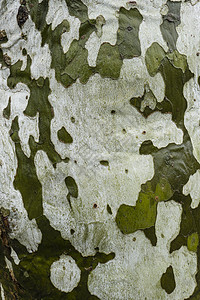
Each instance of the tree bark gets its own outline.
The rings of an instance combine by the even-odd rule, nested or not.
[[[0,95],[0,145],[0,281],[1,299],[127,299],[200,299],[199,246],[200,220],[200,141],[199,113],[200,109],[200,47],[199,26],[200,4],[198,0],[185,1],[167,0],[136,1],[118,0],[20,0],[2,0],[0,4]]]

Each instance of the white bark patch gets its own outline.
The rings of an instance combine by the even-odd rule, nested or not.
[[[96,32],[93,32],[90,36],[87,42],[86,43],[85,47],[88,51],[88,62],[89,66],[94,67],[96,66],[96,61],[101,44],[101,39],[97,36]]]
[[[165,51],[167,51],[167,47],[166,43],[163,38],[161,33],[160,26],[163,23],[162,16],[160,13],[160,10],[162,7],[167,1],[165,0],[156,1],[147,3],[145,0],[142,1],[138,1],[139,3],[139,8],[141,7],[140,11],[143,17],[143,21],[139,29],[139,39],[141,44],[141,48],[142,56],[145,57],[145,54],[147,50],[151,45],[152,43],[156,42],[161,46],[163,47]],[[145,63],[142,64],[145,66]],[[154,3],[157,2],[156,4]]]
[[[142,56],[138,58],[128,59],[124,59],[120,75],[120,77],[123,83],[127,85],[127,89],[128,87],[130,90],[130,86],[133,86],[134,91],[132,93],[131,97],[136,96],[134,97],[141,96],[142,96],[144,92],[144,86],[148,84],[150,88],[154,94],[158,102],[162,102],[164,98],[165,94],[165,84],[163,79],[160,73],[158,73],[153,77],[150,76],[148,72],[145,64],[145,60]]]
[[[20,262],[20,260],[17,254],[11,246],[11,254],[10,254],[13,259],[15,264],[18,265]]]
[[[188,65],[189,65],[191,71],[197,76],[200,74],[200,60],[198,55],[197,57],[197,53],[200,52],[200,34],[199,36],[200,28],[199,16],[200,14],[200,2],[193,6],[190,2],[186,2],[181,4],[181,23],[177,28],[178,35],[177,46],[178,51],[179,51],[187,56]]]
[[[42,184],[43,188],[43,203],[44,213],[50,221],[52,226],[61,232],[63,238],[68,239],[72,242],[73,246],[85,256],[91,255],[95,255],[95,247],[99,246],[103,239],[105,243],[109,244],[110,242],[106,235],[104,237],[104,232],[110,230],[105,223],[111,218],[107,211],[107,203],[111,207],[112,213],[112,221],[115,222],[115,216],[120,205],[124,203],[131,205],[135,204],[142,184],[153,177],[153,162],[151,156],[130,155],[121,153],[109,155],[99,154],[98,161],[90,161],[91,165],[87,164],[81,166],[70,161],[67,165],[64,163],[57,164],[56,171],[51,165],[45,153],[41,151],[36,154],[35,162],[38,177]],[[67,176],[72,176],[75,180],[78,186],[79,195],[76,199],[71,197],[72,210],[70,207],[66,197],[68,193],[64,180]],[[99,162],[102,159],[108,159],[109,163],[109,167],[102,166]],[[71,235],[70,230],[75,228],[75,233]],[[101,230],[102,226],[106,228]],[[93,207],[96,203],[96,208]]]
[[[163,202],[158,204],[158,215],[156,225],[156,233],[158,237],[158,243],[156,247],[153,247],[141,231],[131,234],[125,236],[116,231],[112,232],[112,237],[111,237],[113,249],[116,255],[114,259],[105,264],[99,264],[94,271],[90,273],[88,283],[89,291],[103,300],[110,299],[148,299],[175,299],[173,300],[185,299],[193,293],[196,284],[195,275],[197,269],[196,254],[189,252],[186,247],[181,247],[180,250],[173,252],[170,256],[169,251],[170,241],[178,234],[180,227],[181,213],[182,211],[181,206],[173,201],[165,203]],[[161,288],[160,279],[168,266],[172,265],[175,275],[176,287],[174,291],[169,295]]]
[[[11,59],[11,63],[14,64],[19,60],[23,61],[22,71],[26,66],[27,60],[26,56],[22,56],[22,49],[25,48],[32,59],[31,70],[32,79],[33,78],[37,79],[41,76],[45,78],[49,73],[51,61],[51,57],[48,45],[44,45],[44,47],[41,47],[41,35],[39,31],[35,27],[35,25],[32,21],[30,15],[29,17],[23,26],[23,30],[20,29],[17,23],[17,19],[16,17],[18,9],[20,5],[20,1],[13,1],[13,3],[8,5],[7,9],[3,15],[1,15],[0,24],[0,28],[5,29],[8,38],[8,42],[1,45],[3,52],[7,54]]]
[[[23,118],[19,118],[19,135],[21,142],[22,149],[24,153],[25,153],[27,157],[30,157],[31,151],[28,143],[30,135],[32,135],[33,136],[35,141],[38,142],[39,140],[39,130],[38,126],[39,118],[39,114],[37,113],[36,117],[31,118],[29,117],[23,116]]]
[[[48,12],[46,18],[47,24],[52,24],[52,30],[54,30],[63,20],[67,20],[69,22],[70,26],[70,31],[68,32],[63,33],[61,37],[61,44],[63,48],[64,53],[66,53],[69,49],[71,42],[75,39],[79,40],[79,28],[81,23],[79,19],[75,17],[70,15],[68,11],[68,8],[65,1],[64,0],[60,0],[59,3],[57,1],[51,0],[49,2],[49,7]]]
[[[75,260],[71,257],[66,255],[62,255],[59,260],[55,262],[51,265],[50,272],[50,277],[51,281],[55,287],[62,291],[67,293],[72,291],[78,284],[80,280],[81,271],[76,264]]]
[[[150,87],[156,97],[162,89],[162,78],[158,75],[155,79],[151,79],[147,74],[139,59],[131,62],[133,67],[129,67],[126,73],[123,68],[121,78],[117,81],[102,78],[97,74],[91,77],[86,85],[82,85],[78,81],[66,90],[51,77],[50,84],[52,92],[49,99],[54,109],[55,116],[51,123],[51,137],[57,151],[63,158],[67,156],[72,158],[77,161],[86,161],[91,158],[91,153],[97,156],[101,153],[125,152],[128,153],[139,153],[139,148],[143,141],[150,139],[158,148],[163,147],[172,142],[179,144],[182,142],[183,132],[177,128],[172,120],[170,114],[162,114],[159,112],[155,112],[146,119],[130,104],[130,99],[134,96],[141,96],[144,92],[144,85],[150,81]],[[57,139],[57,132],[63,125],[73,138],[73,143],[69,145],[64,144]],[[162,101],[164,94],[160,92],[159,100]],[[71,117],[75,117],[75,123],[71,123]],[[160,85],[155,82],[159,79]]]
[[[18,239],[27,249],[29,252],[36,251],[39,243],[41,242],[42,235],[40,231],[37,227],[35,220],[30,221],[28,218],[27,212],[24,207],[21,195],[19,192],[14,189],[13,185],[14,177],[16,173],[17,166],[17,162],[16,155],[14,151],[14,146],[8,132],[10,127],[6,123],[2,118],[2,122],[0,122],[0,143],[3,147],[0,147],[1,172],[0,183],[1,188],[0,195],[0,207],[6,208],[10,210],[10,214],[9,219],[11,230],[10,237]]]
[[[198,162],[200,162],[200,117],[199,119],[200,113],[200,88],[197,84],[195,79],[193,78],[192,78],[185,84],[184,89],[184,95],[187,101],[188,106],[184,117],[184,122],[186,129],[187,129],[190,136],[193,148],[193,153]]]
[[[88,8],[88,15],[90,19],[96,19],[99,15],[103,16],[105,20],[105,24],[102,29],[101,43],[108,42],[112,45],[115,45],[117,38],[118,22],[117,13],[121,6],[122,7],[126,7],[126,0],[119,0],[115,1],[109,0],[93,0],[95,1],[88,0],[84,0],[82,1]],[[98,51],[98,47],[94,47],[94,52]]]
[[[24,116],[23,112],[28,102],[26,98],[29,92],[28,88],[22,84],[18,84],[15,89],[9,90],[6,83],[9,73],[7,69],[0,70],[0,88],[1,86],[0,95],[1,99],[0,108],[0,165],[1,172],[0,181],[1,190],[0,188],[0,206],[10,210],[10,214],[8,218],[11,230],[10,238],[15,238],[26,247],[29,252],[36,251],[40,242],[41,242],[42,236],[41,232],[38,227],[35,220],[30,221],[22,199],[20,192],[14,189],[13,182],[16,174],[17,166],[17,159],[14,144],[10,136],[10,130],[13,119],[18,116],[21,127],[20,127],[22,142],[22,147],[27,144],[26,140],[31,133],[37,140],[38,134],[37,118],[31,119]],[[8,104],[9,97],[11,97],[11,114],[9,120],[5,119],[3,116],[3,110]],[[27,147],[27,155],[29,147]]]
[[[6,300],[5,297],[3,286],[4,285],[0,284],[1,292],[1,296],[2,300]]]
[[[199,186],[200,178],[200,170],[196,170],[198,171],[193,175],[191,175],[187,183],[183,188],[183,194],[187,196],[189,194],[191,195],[192,201],[191,205],[192,209],[194,209],[198,207],[200,200],[200,184]]]

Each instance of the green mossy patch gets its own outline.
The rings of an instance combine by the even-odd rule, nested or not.
[[[189,237],[188,235],[187,242],[187,247],[189,251],[197,252],[197,250],[199,243],[199,237],[197,232],[194,233],[192,233]]]
[[[59,141],[60,141],[67,144],[67,143],[71,143],[73,142],[73,138],[71,136],[66,130],[63,126],[60,130],[58,130],[57,134]]]
[[[173,270],[172,266],[169,266],[164,274],[162,275],[161,280],[161,287],[165,290],[167,294],[171,294],[174,290],[176,288],[176,284]]]
[[[121,205],[117,213],[116,218],[116,222],[120,230],[125,234],[132,233],[140,229],[144,229],[152,227],[155,223],[157,214],[157,206],[158,202],[167,200],[171,198],[172,194],[171,186],[165,178],[161,178],[159,182],[154,189],[151,182],[149,180],[146,184],[142,185],[141,191],[139,194],[138,199],[135,206]]]

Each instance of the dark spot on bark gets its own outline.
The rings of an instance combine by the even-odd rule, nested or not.
[[[9,66],[11,65],[11,58],[6,54],[4,54],[3,57],[3,59],[6,65]]]
[[[22,53],[25,57],[27,55],[27,51],[24,47],[22,50]]]
[[[28,18],[28,12],[27,7],[23,5],[22,7],[22,4],[19,8],[17,16],[17,22],[20,28],[22,28],[22,27],[27,20]]]
[[[101,159],[100,164],[104,166],[109,166],[109,162],[106,160],[102,160]]]
[[[0,33],[0,44],[4,43],[8,41],[6,31],[5,30],[1,30]]]
[[[71,122],[74,123],[75,123],[75,118],[73,117],[71,117]]]
[[[133,30],[134,29],[130,26],[128,26],[127,29],[129,31]]]
[[[107,205],[107,212],[110,214],[112,214],[112,211],[110,206],[109,205],[108,203]]]
[[[71,235],[73,235],[75,232],[75,230],[73,229],[70,230]]]

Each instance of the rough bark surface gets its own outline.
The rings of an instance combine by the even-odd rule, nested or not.
[[[0,299],[103,299],[107,300],[200,299],[200,249],[199,245],[200,225],[200,117],[200,4],[198,0],[140,0],[136,1],[118,0],[1,0],[0,6],[0,171]]]

